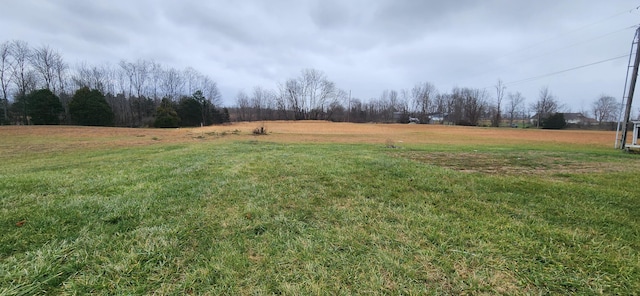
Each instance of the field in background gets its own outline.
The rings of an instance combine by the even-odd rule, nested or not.
[[[633,294],[640,290],[640,214],[637,176],[640,172],[640,157],[613,150],[614,133],[598,131],[561,131],[421,125],[336,123],[306,121],[250,123],[187,129],[136,129],[54,126],[0,126],[0,295],[113,293],[118,294],[357,294]],[[262,125],[268,135],[255,136],[251,132]]]
[[[221,126],[213,126],[201,128],[161,129],[98,128],[90,127],[58,126],[5,126],[0,128],[0,137],[11,137],[11,141],[1,144],[2,149],[17,149],[16,144],[23,144],[33,149],[47,149],[44,144],[57,148],[57,144],[64,146],[71,144],[82,146],[120,146],[143,145],[162,143],[191,142],[201,140],[235,140],[251,138],[253,129],[264,126],[269,136],[266,140],[275,142],[304,143],[350,143],[383,144],[390,140],[400,143],[412,144],[459,145],[492,145],[525,146],[529,144],[536,146],[547,144],[571,145],[575,148],[613,148],[615,132],[601,131],[552,130],[505,128],[500,129],[454,126],[405,124],[369,124],[335,123],[320,121],[269,121],[267,122],[244,122]]]

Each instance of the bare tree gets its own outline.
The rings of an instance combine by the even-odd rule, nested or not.
[[[415,110],[423,117],[428,113],[431,101],[436,92],[436,89],[434,85],[428,82],[422,82],[424,83],[419,83],[414,86],[411,92],[413,102]]]
[[[308,110],[305,110],[306,118],[304,119],[319,119],[321,115],[332,102],[336,100],[336,93],[337,89],[334,83],[328,80],[324,72],[314,69],[306,69],[302,71],[302,74],[300,80],[303,84],[303,97]]]
[[[55,74],[57,81],[54,86],[54,87],[58,92],[59,95],[65,93],[66,82],[68,78],[67,75],[68,65],[64,61],[61,55],[57,55],[54,59],[53,66],[53,70]]]
[[[443,95],[441,99],[445,100],[448,116],[448,120],[456,124],[463,125],[478,125],[481,118],[485,112],[487,107],[487,95],[484,90],[468,88],[461,88],[455,87],[452,91],[450,95]]]
[[[158,63],[154,61],[150,61],[149,64],[149,70],[151,74],[151,78],[150,91],[151,95],[154,100],[154,101],[159,102],[160,99],[158,95],[158,92],[161,87],[160,87],[163,76],[164,71],[161,65],[161,64]]]
[[[118,66],[114,71],[114,78],[116,82],[117,86],[117,93],[120,94],[126,95],[127,94],[127,90],[129,87],[128,80],[129,82],[128,76],[128,72],[125,67],[127,66],[123,64],[123,61],[122,61],[118,63],[119,68]]]
[[[349,109],[349,121],[352,122],[362,122],[366,121],[365,114],[365,109],[364,105],[360,99],[358,98],[353,98],[353,97],[348,100],[350,100]]]
[[[285,119],[283,120],[289,119],[288,112],[289,109],[290,111],[288,90],[287,84],[290,82],[288,81],[283,84],[279,84],[279,91],[275,98],[275,106],[277,110],[278,115],[277,118],[280,119]]]
[[[53,88],[58,91],[56,92],[64,109],[65,113],[63,120],[63,122],[68,123],[70,119],[69,112],[69,104],[71,100],[71,95],[66,92],[66,89],[69,82],[70,77],[68,71],[68,65],[64,61],[61,55],[59,55],[54,59],[53,68],[56,80],[52,83],[54,84]]]
[[[118,91],[118,81],[119,73],[120,69],[116,66],[110,63],[106,63],[108,64],[104,64],[100,67],[102,72],[103,72],[105,77],[104,84],[104,94],[110,94],[115,95]]]
[[[326,120],[338,120],[343,121],[345,120],[344,116],[345,110],[344,105],[341,103],[349,100],[349,93],[339,88],[336,92],[336,99],[332,101],[327,109],[327,113]]]
[[[139,59],[136,63],[131,64],[133,72],[133,79],[131,82],[133,86],[136,91],[137,97],[139,98],[145,94],[145,90],[147,81],[149,76],[150,63],[148,61]]]
[[[304,69],[300,77],[287,80],[285,83],[280,86],[280,98],[288,103],[288,106],[293,110],[295,119],[320,119],[324,116],[329,105],[338,100],[337,93],[337,89],[334,83],[328,80],[324,73],[315,69]]]
[[[35,70],[41,77],[44,83],[44,88],[51,90],[55,93],[56,69],[55,71],[56,62],[61,59],[60,54],[52,49],[48,45],[44,45],[40,47],[33,50],[30,56],[30,61]]]
[[[382,121],[390,122],[396,119],[393,114],[398,111],[398,95],[397,91],[393,90],[384,90],[381,94],[379,98],[375,100],[370,100],[371,110],[371,115]]]
[[[268,119],[272,120],[276,119],[277,100],[277,96],[276,92],[272,89],[263,89],[263,108],[265,109],[263,112],[263,118]]]
[[[294,119],[304,119],[304,114],[306,107],[304,106],[303,93],[304,89],[301,83],[296,79],[288,79],[284,84],[280,85],[280,92],[278,104],[279,108],[283,113],[283,114],[286,119],[286,110],[288,109],[293,111]]]
[[[486,92],[482,90],[465,88],[463,89],[464,107],[464,118],[472,125],[478,125],[481,117],[483,113],[486,108]]]
[[[200,88],[209,103],[213,106],[218,106],[222,104],[221,95],[217,86],[217,83],[207,76],[201,75],[199,81],[200,79]]]
[[[11,65],[14,81],[18,89],[18,95],[22,97],[26,95],[29,90],[29,85],[34,82],[33,73],[31,73],[28,64],[31,54],[31,50],[26,42],[18,40],[16,40],[11,43],[10,48],[12,58],[13,56],[13,61]]]
[[[258,86],[254,87],[252,96],[250,100],[251,106],[255,114],[255,120],[262,120],[264,119],[263,114],[263,109],[265,108],[265,104],[267,99],[267,95],[268,95],[265,90]]]
[[[545,87],[540,90],[538,100],[532,104],[531,108],[536,112],[536,127],[540,127],[541,121],[554,113],[558,112],[560,105],[556,99],[549,90],[548,87]]]
[[[603,125],[601,124],[608,121],[612,122],[617,120],[621,107],[620,103],[618,103],[614,97],[602,94],[593,104],[592,107],[593,114],[599,125]]]
[[[449,120],[455,124],[460,124],[464,120],[463,116],[464,108],[464,101],[463,90],[458,87],[454,87],[451,92],[451,93],[447,98],[447,102],[446,104],[448,108]]]
[[[495,116],[492,117],[492,126],[497,127],[499,127],[502,120],[501,110],[502,106],[501,106],[503,98],[504,98],[504,92],[506,88],[506,87],[503,82],[499,79],[495,86],[496,92],[496,103]]]
[[[402,107],[400,101],[398,92],[395,90],[391,90],[390,89],[388,98],[389,100],[389,105],[395,112],[399,111],[403,111],[401,109]]]
[[[245,121],[249,119],[250,119],[251,115],[250,114],[250,109],[251,105],[250,100],[247,94],[243,91],[239,91],[235,98],[236,102],[236,105],[238,109],[238,116],[237,120],[240,121]]]
[[[12,58],[11,68],[13,80],[17,88],[18,94],[17,100],[21,102],[21,111],[23,124],[28,124],[27,109],[27,105],[25,101],[26,94],[35,88],[36,82],[36,78],[34,73],[29,67],[28,63],[31,56],[31,50],[29,46],[25,41],[15,40],[10,43],[10,54]]]
[[[520,112],[520,108],[521,108],[523,104],[525,99],[521,94],[520,92],[515,92],[517,93],[510,93],[507,95],[508,99],[507,112],[509,116],[509,126],[513,126],[514,119],[516,115]]]
[[[194,93],[198,88],[197,83],[198,77],[200,74],[198,71],[191,67],[186,67],[188,68],[185,68],[182,74],[183,78],[185,82],[186,92],[190,95]]]
[[[10,43],[7,41],[0,44],[0,89],[2,97],[1,100],[4,115],[4,119],[2,123],[9,121],[8,112],[8,106],[9,102],[8,95],[10,82],[12,78],[10,55]]]
[[[447,113],[449,112],[448,107],[449,95],[447,94],[437,94],[435,97],[433,104],[431,104],[431,108],[429,109],[433,112],[438,113]]]
[[[176,100],[180,95],[183,91],[184,81],[183,77],[179,71],[173,68],[170,68],[163,71],[161,86],[162,92],[164,97],[168,97],[172,100]]]
[[[129,80],[129,96],[132,97],[132,91],[135,89],[136,97],[140,98],[140,97],[145,95],[146,91],[146,84],[149,76],[150,68],[150,64],[147,60],[138,59],[135,63],[129,62],[122,60],[119,64],[122,70],[124,70]]]
[[[401,89],[398,95],[398,110],[404,113],[407,114],[410,112],[411,96],[408,90],[404,89]]]
[[[133,64],[122,59],[119,64],[121,71],[118,77],[119,82],[121,89],[125,92],[128,87],[128,96],[131,97],[132,95],[133,83],[135,70]]]
[[[108,88],[115,88],[111,80],[111,72],[113,72],[108,65],[96,66],[97,65],[90,66],[83,62],[76,66],[75,74],[72,76],[72,80],[75,85],[77,89],[85,87],[98,90],[103,93],[107,93],[109,91],[114,91]]]

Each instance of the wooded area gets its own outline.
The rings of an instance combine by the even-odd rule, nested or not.
[[[223,100],[216,81],[190,67],[181,70],[166,66],[151,60],[121,61],[116,64],[90,65],[82,63],[70,68],[60,53],[48,46],[32,47],[24,41],[14,40],[0,44],[0,83],[2,99],[2,124],[68,124],[134,127],[152,126],[159,127],[197,126],[234,121],[289,120],[323,120],[347,122],[403,122],[442,123],[461,125],[515,126],[518,120],[533,122],[538,126],[551,116],[566,111],[563,105],[546,86],[542,88],[536,101],[527,105],[526,100],[519,92],[505,92],[504,83],[500,80],[490,89],[456,87],[448,92],[440,92],[431,82],[418,82],[411,89],[383,90],[378,98],[363,99],[352,96],[350,92],[337,86],[319,69],[303,69],[297,77],[289,78],[272,89],[255,86],[249,94],[241,90],[235,97],[233,106],[223,107]],[[598,125],[617,120],[619,105],[612,96],[602,95],[592,103],[591,111],[583,111],[585,117],[591,114]]]

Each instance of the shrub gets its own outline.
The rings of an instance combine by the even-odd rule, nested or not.
[[[163,98],[160,105],[157,109],[156,114],[156,118],[154,122],[154,127],[161,128],[174,128],[179,126],[180,119],[171,102],[168,98]]]
[[[32,123],[38,125],[50,125],[59,124],[60,119],[59,118],[64,109],[58,97],[48,89],[42,89],[31,92],[26,98],[27,108],[27,115],[31,117]]]
[[[258,127],[253,130],[253,134],[256,135],[266,135],[267,133],[267,132],[266,128],[262,125],[263,126]]]
[[[542,121],[542,128],[545,129],[562,129],[566,127],[567,123],[564,118],[564,114],[562,113],[555,113]]]

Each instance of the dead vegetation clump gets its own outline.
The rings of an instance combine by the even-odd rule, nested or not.
[[[263,124],[260,126],[255,128],[252,133],[255,135],[267,135],[267,131]]]
[[[399,147],[395,145],[395,141],[391,139],[387,139],[385,143],[385,147],[387,148],[396,149],[394,148],[399,148]]]

